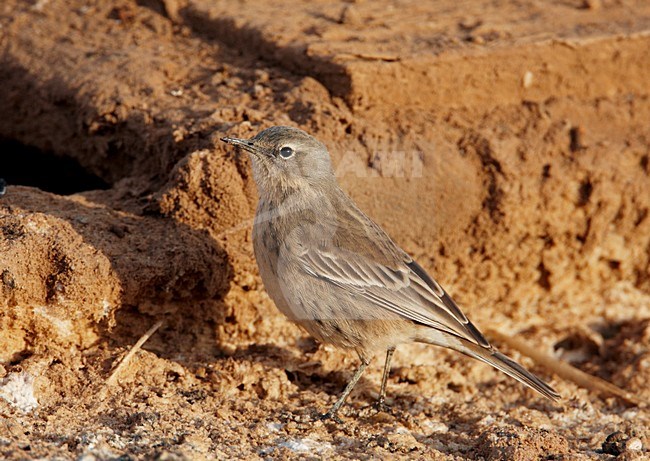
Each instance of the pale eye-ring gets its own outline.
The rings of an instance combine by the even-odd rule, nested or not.
[[[279,153],[282,158],[287,159],[293,156],[295,152],[291,147],[287,146],[285,146],[280,149]]]

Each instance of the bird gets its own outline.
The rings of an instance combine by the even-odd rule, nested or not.
[[[327,146],[304,131],[290,126],[273,126],[248,139],[222,137],[221,141],[242,148],[249,156],[259,198],[252,231],[254,253],[265,289],[280,311],[320,342],[358,353],[360,365],[332,407],[319,417],[341,421],[337,413],[375,355],[386,353],[377,409],[384,409],[387,382],[394,351],[399,345],[414,342],[426,343],[451,349],[486,363],[514,378],[555,402],[561,397],[552,387],[495,348],[466,316],[447,292],[410,256],[395,243],[382,228],[367,216],[338,185]]]

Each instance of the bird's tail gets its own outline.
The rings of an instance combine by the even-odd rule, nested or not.
[[[463,339],[446,334],[441,334],[436,330],[436,334],[428,335],[424,337],[418,338],[419,341],[450,348],[488,364],[508,375],[553,401],[559,400],[562,397],[551,387],[539,378],[505,355],[501,353],[492,347],[486,347],[475,344]]]

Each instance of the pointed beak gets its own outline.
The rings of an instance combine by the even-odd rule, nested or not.
[[[226,137],[222,137],[220,140],[229,144],[237,146],[253,154],[260,155],[265,155],[264,151],[257,146],[253,141],[243,139]]]

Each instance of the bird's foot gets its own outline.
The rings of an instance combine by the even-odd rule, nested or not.
[[[318,414],[315,419],[322,421],[326,421],[330,420],[338,424],[343,424],[343,420],[340,418],[336,412],[328,411],[327,413],[323,414]]]
[[[384,399],[378,399],[373,406],[374,410],[378,413],[383,412],[390,413],[391,408],[386,404]]]

